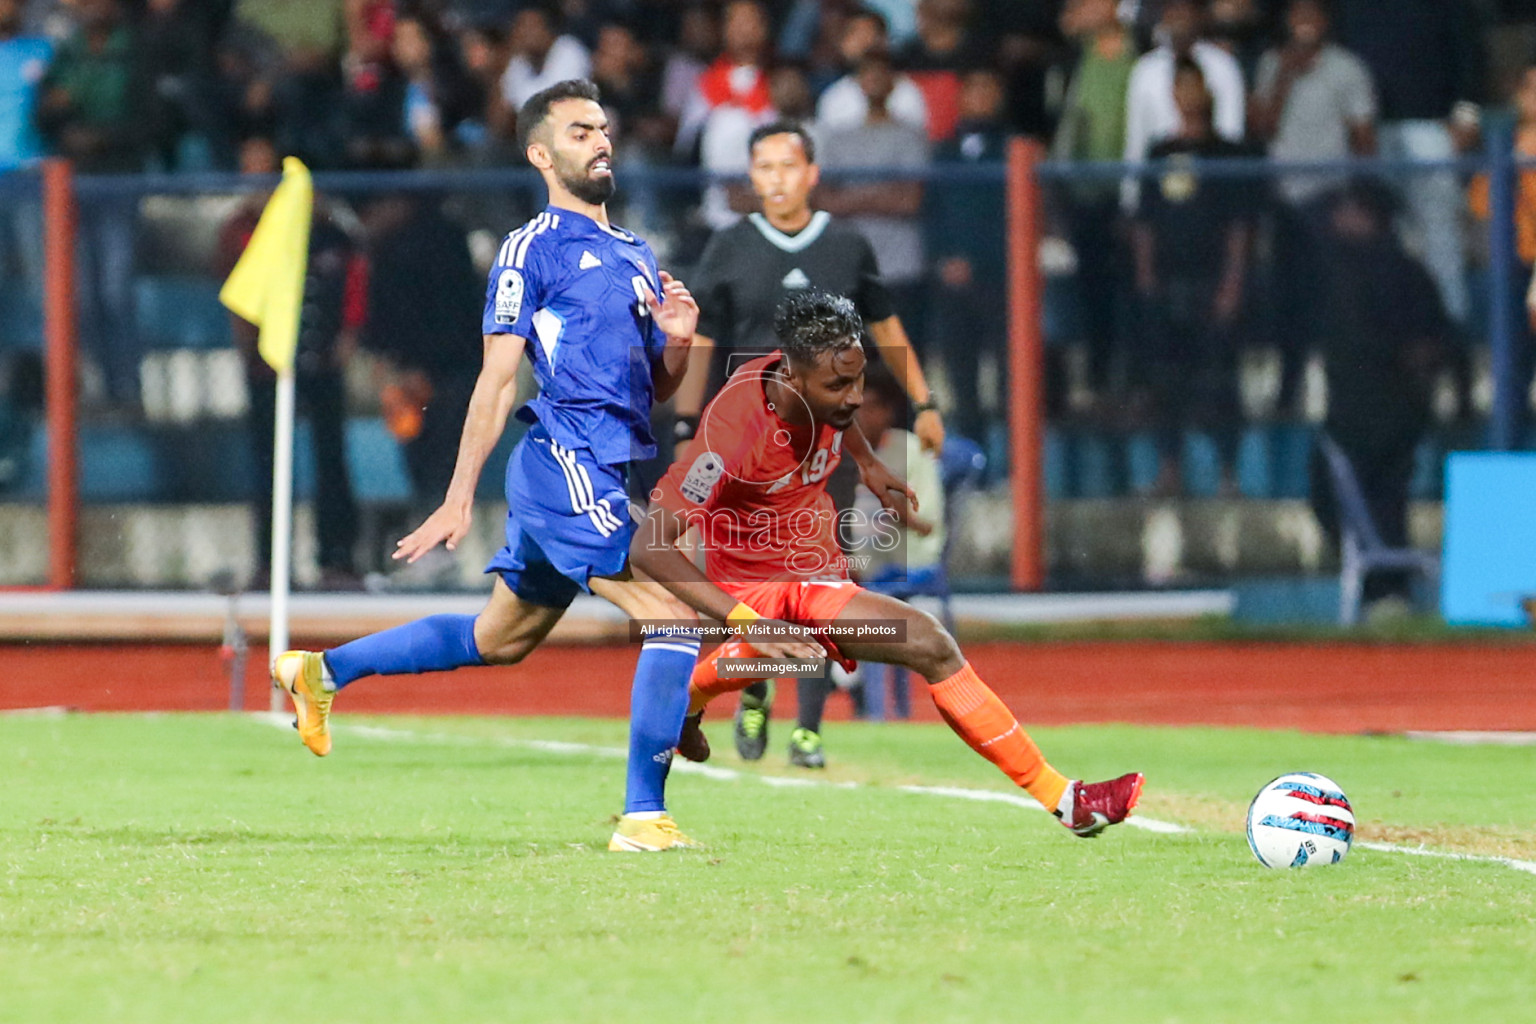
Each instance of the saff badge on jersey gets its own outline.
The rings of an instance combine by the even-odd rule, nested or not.
[[[509,268],[502,271],[498,279],[494,304],[494,319],[498,324],[509,325],[515,324],[519,316],[524,295],[524,282],[522,276],[515,270]]]
[[[710,494],[725,472],[725,464],[722,457],[712,451],[705,451],[696,458],[679,486],[679,490],[683,497],[694,504],[701,505],[708,501]]]

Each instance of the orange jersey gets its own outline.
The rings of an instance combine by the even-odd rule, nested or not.
[[[842,432],[828,425],[792,427],[769,406],[763,384],[781,357],[777,352],[742,365],[704,410],[691,454],[673,465],[651,496],[658,504],[687,519],[700,533],[706,552],[705,573],[717,584],[847,578],[845,560],[837,540],[837,513],[824,485],[841,458]]]

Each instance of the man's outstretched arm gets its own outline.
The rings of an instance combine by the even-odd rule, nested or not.
[[[916,515],[919,505],[916,493],[906,481],[899,477],[879,459],[856,422],[843,432],[844,450],[854,460],[859,471],[861,483],[877,497],[883,507],[893,515],[897,523],[914,529],[925,535],[933,530],[932,524]]]

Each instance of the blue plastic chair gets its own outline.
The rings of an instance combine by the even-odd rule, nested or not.
[[[872,591],[905,600],[915,597],[931,597],[940,601],[940,617],[947,629],[954,631],[954,620],[951,607],[951,591],[947,565],[964,498],[979,487],[986,471],[987,459],[980,445],[964,436],[947,436],[940,460],[940,477],[945,496],[945,542],[939,561],[931,566],[907,567],[902,579],[872,579],[864,584]],[[869,680],[864,687],[864,718],[878,722],[886,718],[886,693],[890,693],[896,717],[904,719],[910,717],[909,671],[902,666],[886,665],[879,681]]]
[[[1333,487],[1341,534],[1341,563],[1339,621],[1341,625],[1355,625],[1359,619],[1364,583],[1370,573],[1383,570],[1406,570],[1421,573],[1433,586],[1438,579],[1440,567],[1438,558],[1411,548],[1392,548],[1383,541],[1371,514],[1353,466],[1343,449],[1327,434],[1319,433],[1318,443],[1325,459]]]

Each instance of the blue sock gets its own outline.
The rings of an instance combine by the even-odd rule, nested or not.
[[[324,658],[338,689],[364,676],[418,673],[485,664],[473,639],[476,616],[443,614],[431,616],[361,638],[325,652]]]
[[[636,666],[632,694],[625,813],[665,811],[665,786],[673,754],[687,712],[689,684],[699,651],[699,639],[691,636],[651,640],[644,643]]]

